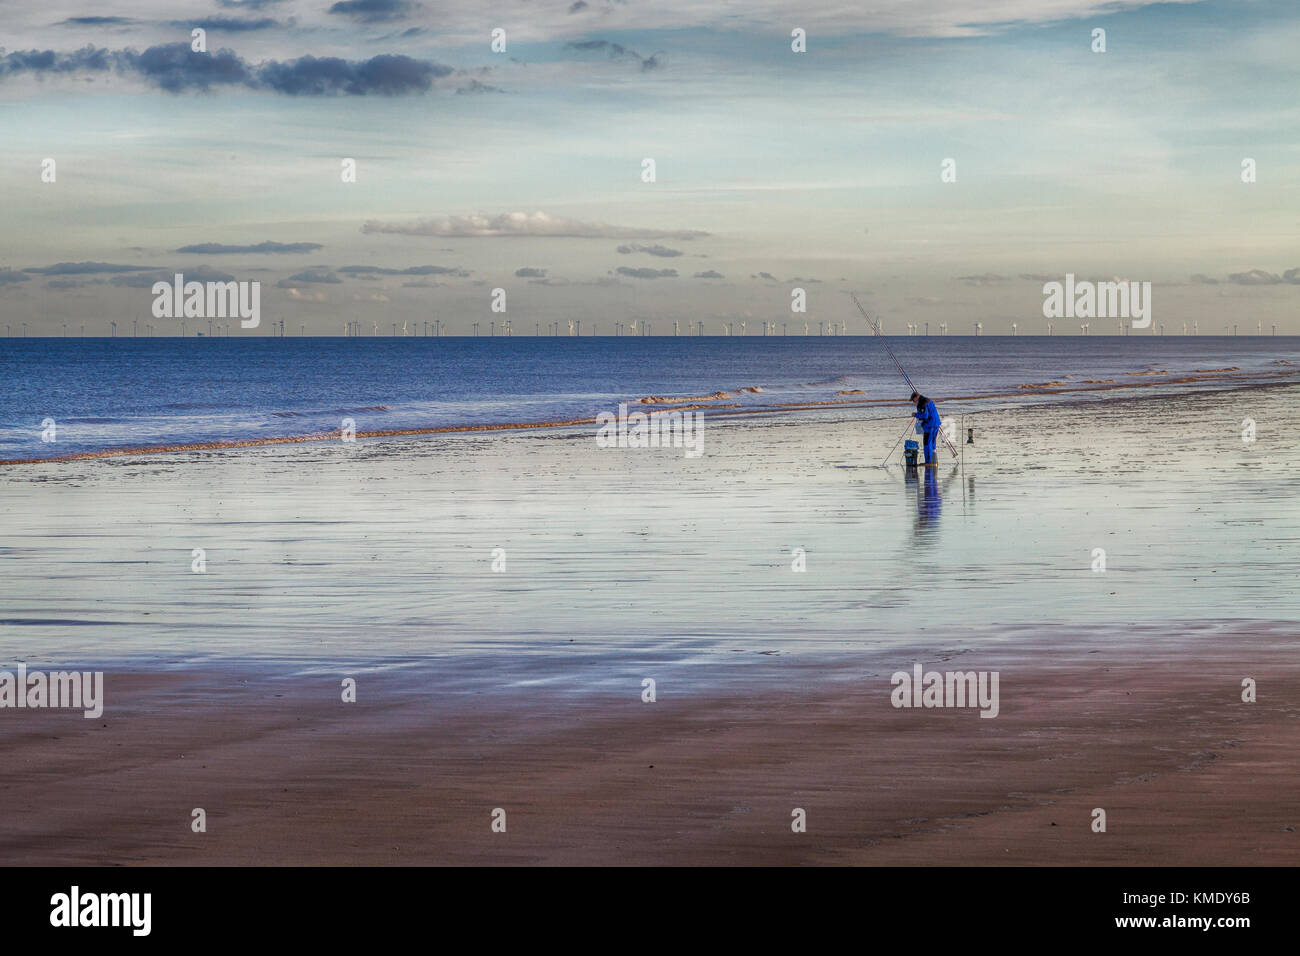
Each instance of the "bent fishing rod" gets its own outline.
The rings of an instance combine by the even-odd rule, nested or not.
[[[850,293],[853,302],[872,328],[874,334],[879,337],[886,351],[904,380],[914,394],[921,394],[919,390],[914,384],[897,358],[876,321],[869,315],[854,294]],[[939,435],[955,459],[959,455],[958,450],[947,436],[941,429]]]

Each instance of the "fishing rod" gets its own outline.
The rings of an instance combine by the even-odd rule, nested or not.
[[[907,385],[916,394],[921,394],[919,390],[914,384],[897,358],[880,328],[863,307],[854,294],[850,293],[852,300],[857,308],[868,322],[872,329],[874,334],[880,338],[888,354]],[[959,456],[958,450],[944,433],[940,431],[940,436],[954,458]]]

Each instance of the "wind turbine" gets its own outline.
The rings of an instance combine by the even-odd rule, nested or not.
[[[117,321],[111,321],[112,331],[112,337],[116,337]],[[26,333],[26,323],[24,323],[24,336]]]
[[[1017,331],[1018,327],[1017,323],[1013,322],[1011,325],[1013,337],[1017,336]]]

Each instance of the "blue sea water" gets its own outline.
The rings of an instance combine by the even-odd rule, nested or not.
[[[829,337],[214,338],[0,338],[0,459],[28,459],[122,447],[229,441],[310,434],[339,429],[342,418],[353,417],[358,431],[560,421],[586,417],[647,396],[692,397],[729,392],[716,403],[815,416],[807,403],[905,400],[908,392],[880,339],[862,335]],[[1107,383],[1158,388],[1189,377],[1219,388],[1228,376],[1284,377],[1300,371],[1300,339],[1292,337],[937,337],[891,337],[888,342],[918,387],[938,400],[960,401],[965,409],[1010,400],[1007,395],[1062,401],[1098,395]],[[45,419],[56,422],[56,443],[41,440]]]

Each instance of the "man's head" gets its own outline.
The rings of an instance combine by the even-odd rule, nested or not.
[[[919,393],[914,391],[910,397],[910,401],[915,402],[919,397]]]

